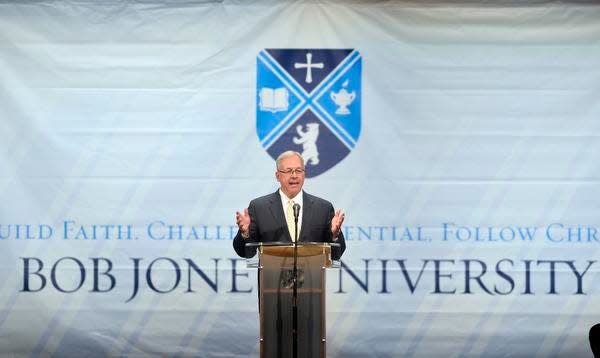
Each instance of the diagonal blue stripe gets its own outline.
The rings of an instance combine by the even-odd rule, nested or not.
[[[266,65],[273,70],[274,74],[279,78],[286,84],[287,84],[294,93],[296,95],[302,99],[306,100],[309,96],[304,89],[297,83],[295,79],[291,76],[267,53],[263,50],[258,56],[261,61]]]
[[[305,102],[298,106],[287,116],[265,137],[262,142],[263,147],[267,148],[283,134],[305,110],[309,104]]]
[[[313,93],[313,98],[317,101],[334,83],[338,78],[347,72],[360,57],[360,55],[355,49],[351,54],[334,69],[317,87]]]
[[[356,143],[350,135],[346,131],[342,129],[336,121],[331,117],[329,113],[322,108],[317,102],[311,108],[316,115],[327,125],[335,136],[345,145],[350,149],[352,149],[355,147]]]
[[[292,77],[291,80],[291,84],[289,76],[279,68],[276,62],[272,61],[265,57],[265,54],[261,53],[259,56],[259,60],[276,75],[289,90],[299,98],[300,102],[277,126],[261,140],[263,147],[268,148],[296,119],[303,112],[306,107],[307,98],[305,92],[298,93],[295,89],[297,85]]]

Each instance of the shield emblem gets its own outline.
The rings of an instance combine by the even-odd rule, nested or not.
[[[348,155],[356,146],[361,131],[361,57],[358,51],[351,49],[265,49],[257,56],[257,94],[256,98],[257,134],[262,145],[271,157],[276,159],[279,154],[287,150],[293,150],[302,154],[306,169],[306,177],[315,177],[332,168]]]

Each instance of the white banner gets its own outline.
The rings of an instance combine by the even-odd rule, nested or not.
[[[327,272],[327,350],[330,357],[538,356],[589,356],[588,329],[600,320],[600,223],[599,219],[600,89],[600,6],[562,2],[383,2],[333,1],[129,1],[1,2],[0,10],[0,276],[0,354],[12,356],[257,356],[258,348],[257,276],[233,250],[234,214],[256,197],[276,191],[274,155],[285,147],[302,151],[307,157],[306,192],[325,198],[346,212],[344,227],[347,246],[342,269]]]

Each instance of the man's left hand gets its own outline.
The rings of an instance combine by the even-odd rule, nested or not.
[[[344,221],[345,215],[340,209],[338,209],[333,217],[331,221],[331,228],[332,236],[335,240],[337,238],[340,232],[343,221]]]

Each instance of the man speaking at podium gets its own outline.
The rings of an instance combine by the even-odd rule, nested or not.
[[[344,213],[340,210],[334,211],[332,204],[325,200],[306,193],[302,189],[304,182],[305,174],[303,157],[296,151],[286,151],[277,158],[275,176],[281,187],[274,193],[254,199],[243,212],[236,212],[236,220],[239,230],[233,242],[234,249],[239,256],[246,257],[245,244],[251,242],[270,242],[287,241],[292,242],[294,238],[294,205],[300,205],[300,212],[298,218],[298,242],[332,242],[341,244],[339,249],[332,249],[332,259],[339,260],[345,249],[345,243],[341,227],[344,220]]]

